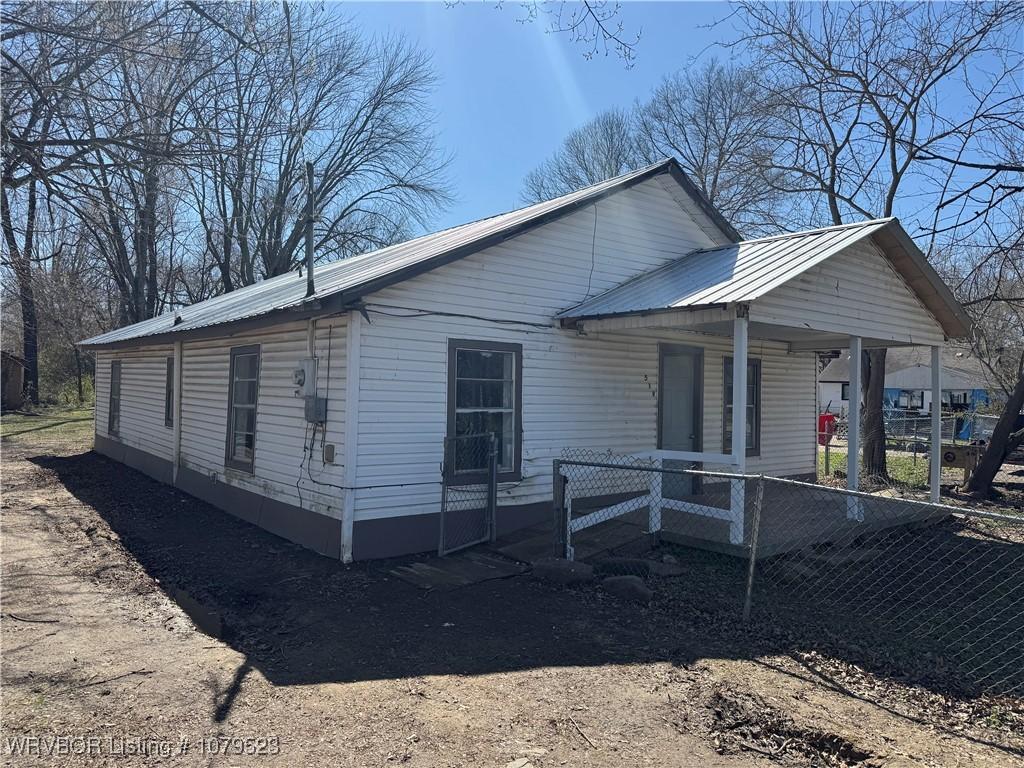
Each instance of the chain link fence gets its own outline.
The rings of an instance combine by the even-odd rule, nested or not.
[[[1024,518],[933,504],[900,497],[892,492],[860,493],[800,481],[666,465],[656,454],[629,456],[575,452],[555,462],[556,550],[559,556],[583,558],[629,536],[666,545],[679,545],[678,560],[706,563],[710,553],[718,556],[721,590],[709,590],[729,610],[741,611],[749,622],[841,637],[843,642],[883,654],[900,673],[962,695],[990,694],[1024,696]],[[640,575],[658,571],[638,567]]]
[[[496,436],[492,433],[480,433],[444,438],[444,462],[442,468],[442,499],[440,519],[440,536],[438,554],[443,555],[486,541],[493,540],[496,531],[497,449]]]
[[[928,489],[931,433],[931,420],[929,416],[915,416],[902,413],[887,413],[884,419],[886,460],[889,477],[887,486],[917,489]],[[848,421],[844,418],[833,421],[826,432],[818,432],[818,480],[846,478],[848,468]],[[940,421],[943,445],[962,446],[983,444],[991,435],[995,418],[966,412],[957,414],[944,415]],[[960,484],[965,478],[964,467],[946,467],[941,468],[941,480],[943,484]],[[881,482],[879,478],[865,478],[877,484]]]

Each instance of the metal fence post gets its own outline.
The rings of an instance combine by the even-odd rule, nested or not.
[[[490,435],[488,462],[488,503],[489,513],[488,517],[489,535],[489,541],[495,542],[497,534],[497,436],[493,431]]]
[[[748,576],[743,611],[743,620],[745,624],[749,620],[752,602],[752,593],[754,581],[761,513],[763,501],[764,485],[764,474],[759,474],[758,479],[752,516]]]
[[[553,463],[553,474],[552,479],[555,540],[555,557],[565,558],[568,544],[567,537],[567,528],[564,518],[564,478],[561,473],[561,460],[555,459]]]
[[[443,441],[443,454],[441,466],[441,503],[439,519],[439,527],[438,556],[444,556],[446,544],[445,536],[451,466],[449,458],[449,453],[451,449],[451,442],[449,437],[445,437]]]

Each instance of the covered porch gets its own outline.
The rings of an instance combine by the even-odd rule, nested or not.
[[[732,553],[746,553],[752,542],[752,509],[764,524],[757,550],[772,554],[836,540],[863,530],[904,524],[935,515],[920,505],[896,499],[873,499],[860,492],[861,397],[851,395],[845,491],[775,478],[756,484],[750,469],[750,451],[761,446],[760,368],[750,355],[752,345],[763,341],[783,346],[794,357],[822,351],[850,350],[850,393],[862,393],[865,349],[923,345],[930,350],[932,396],[939,402],[942,390],[941,345],[948,339],[966,335],[967,320],[945,286],[894,219],[739,243],[690,255],[602,294],[558,315],[563,329],[597,340],[609,334],[725,340],[732,352],[724,367],[730,378],[724,400],[721,450],[710,449],[699,438],[700,400],[693,397],[703,372],[690,362],[666,364],[664,352],[658,369],[659,420],[657,446],[601,461],[575,462],[570,454],[555,466],[555,505],[567,505],[565,539],[610,521],[685,543]],[[933,408],[929,456],[941,456],[941,413]],[[940,461],[930,461],[929,498],[933,504],[940,499]],[[810,419],[802,438],[816,457],[816,424]],[[593,494],[581,493],[588,475]]]

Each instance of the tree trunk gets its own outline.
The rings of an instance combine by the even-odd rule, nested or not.
[[[74,350],[76,369],[77,401],[80,406],[84,403],[83,378],[81,355],[80,349],[76,346]]]
[[[24,241],[20,246],[12,223],[10,204],[5,190],[0,197],[0,218],[18,288],[19,301],[22,317],[23,335],[22,356],[25,362],[25,372],[23,384],[23,394],[31,404],[39,404],[38,331],[37,312],[34,291],[32,269],[32,257],[34,246],[34,230],[36,210],[36,181],[29,182]]]
[[[863,402],[861,432],[862,436],[862,466],[865,477],[888,480],[886,457],[886,439],[883,415],[886,348],[867,350],[863,351]]]
[[[154,317],[157,313],[157,306],[159,294],[156,239],[157,235],[157,213],[158,183],[157,169],[153,166],[149,166],[144,179],[145,199],[145,226],[143,230],[144,241],[143,245],[146,264],[145,281],[145,320]]]
[[[1014,431],[1014,427],[1024,402],[1024,373],[1021,374],[997,422],[990,440],[978,463],[968,479],[962,490],[967,493],[983,498],[991,496],[993,480],[1007,457],[1024,442],[1024,429]]]
[[[34,404],[39,405],[38,327],[35,297],[30,272],[26,279],[19,279],[19,293],[22,315],[23,337],[23,357],[26,364],[23,391],[27,400]]]

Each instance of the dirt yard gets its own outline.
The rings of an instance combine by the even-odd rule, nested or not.
[[[740,624],[733,606],[715,611],[699,598],[709,582],[685,577],[653,579],[654,601],[648,606],[620,602],[593,586],[562,589],[523,576],[446,591],[422,591],[389,575],[394,563],[343,564],[314,555],[90,452],[91,423],[82,415],[7,428],[3,444],[2,617],[3,753],[10,763],[54,765],[194,764],[199,765],[504,766],[1005,766],[1024,763],[1024,711],[1004,703],[965,701],[864,668],[855,652],[841,653],[778,627],[755,632]]]

